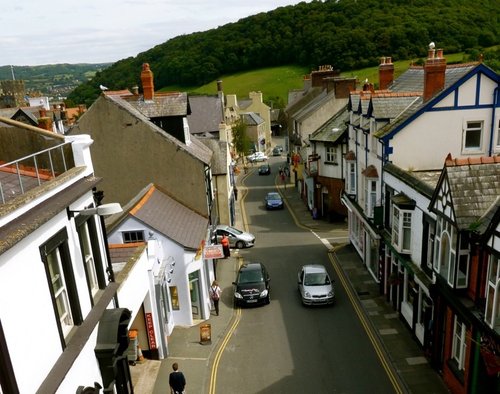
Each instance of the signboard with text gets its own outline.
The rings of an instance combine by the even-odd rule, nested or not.
[[[207,260],[210,259],[219,259],[224,258],[223,248],[221,244],[217,244],[213,245],[205,245],[203,248],[203,258]]]

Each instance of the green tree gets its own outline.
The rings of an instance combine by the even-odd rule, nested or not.
[[[240,118],[232,127],[233,146],[237,154],[241,157],[244,165],[245,165],[245,157],[249,152],[251,145],[250,139],[247,134],[247,126],[245,122]]]

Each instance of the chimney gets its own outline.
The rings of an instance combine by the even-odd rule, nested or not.
[[[38,118],[38,127],[44,129],[48,131],[53,131],[52,126],[52,120],[51,118],[47,116],[43,116],[43,117]]]
[[[154,93],[153,74],[148,63],[144,63],[142,66],[141,77],[141,81],[143,89],[143,97],[145,101],[148,100],[150,101],[154,99]]]
[[[424,65],[424,101],[426,101],[432,97],[438,92],[444,88],[445,82],[446,60],[443,56],[443,49],[434,50],[434,44],[429,45],[428,57]]]
[[[391,57],[382,57],[379,67],[379,90],[386,90],[393,81],[394,77],[394,65]]]

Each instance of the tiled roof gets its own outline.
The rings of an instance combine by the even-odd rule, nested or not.
[[[392,175],[412,187],[418,192],[430,199],[432,196],[442,172],[442,170],[422,171],[406,171],[391,163],[389,163],[384,166],[384,171]]]
[[[302,95],[298,95],[297,99],[287,106],[285,110],[289,117],[295,117],[295,114],[301,110],[305,106],[319,95],[323,93],[323,88],[315,87],[307,90],[302,93]]]
[[[211,171],[213,175],[223,175],[227,174],[228,170],[228,165],[227,161],[228,153],[228,143],[215,138],[200,138],[199,140],[204,144],[214,153],[212,157],[211,166]]]
[[[308,118],[312,113],[318,109],[327,102],[335,99],[335,91],[333,90],[329,93],[325,90],[318,95],[294,114],[294,118],[299,121]]]
[[[346,122],[349,120],[349,113],[346,106],[338,112],[331,118],[316,130],[309,138],[310,141],[335,142],[346,132],[347,128]]]
[[[217,96],[203,96],[189,95],[189,101],[191,109],[191,114],[187,116],[190,132],[192,134],[217,133],[219,132],[219,125],[223,120],[223,112],[221,99]]]
[[[419,109],[422,105],[423,101],[422,97],[418,97],[407,107],[391,122],[374,133],[374,137],[381,138],[390,133],[393,129],[397,127],[407,119]]]
[[[370,115],[376,119],[385,119],[392,120],[396,118],[415,102],[418,101],[421,103],[420,96],[415,94],[409,94],[403,95],[396,93],[394,94],[388,94],[374,95],[371,100],[369,109]]]
[[[500,194],[500,157],[456,159],[447,158],[445,170],[447,178],[450,188],[458,229],[466,229],[473,225],[479,224],[478,220],[489,212],[494,204],[497,204]]]
[[[165,192],[158,189],[153,185],[149,185],[139,194],[143,196],[130,209],[128,213],[184,247],[195,251],[199,246],[201,241],[205,238],[208,225],[208,219],[192,210],[170,196]]]

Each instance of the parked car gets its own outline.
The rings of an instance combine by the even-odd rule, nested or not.
[[[230,247],[239,249],[246,248],[254,246],[255,241],[255,237],[253,234],[245,232],[230,226],[226,225],[218,225],[216,228],[214,237],[216,237],[217,243],[220,243],[223,235],[227,236],[229,240]]]
[[[265,203],[266,209],[270,210],[273,209],[282,209],[284,208],[284,204],[281,195],[277,192],[268,192],[265,198]]]
[[[244,264],[239,268],[235,282],[233,282],[234,287],[234,301],[236,306],[260,304],[270,304],[270,278],[267,269],[262,263],[256,262],[249,262]]]
[[[282,149],[281,149],[277,146],[273,148],[272,153],[273,156],[280,156],[282,152]]]
[[[271,173],[271,169],[269,164],[267,164],[259,167],[258,174],[261,175],[270,175]]]
[[[335,295],[334,292],[333,282],[330,278],[324,266],[319,264],[311,264],[302,266],[298,273],[298,288],[303,305],[320,305],[333,304]]]
[[[248,156],[247,155],[247,160],[251,162],[260,162],[268,160],[268,157],[262,152],[256,152],[252,154]]]

